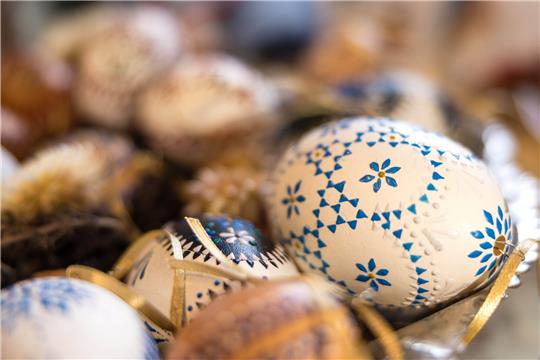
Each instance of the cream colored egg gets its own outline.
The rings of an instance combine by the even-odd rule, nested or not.
[[[462,146],[443,136],[405,123],[379,118],[348,118],[319,127],[307,134],[289,149],[275,171],[270,202],[273,222],[286,247],[290,250],[303,270],[319,274],[347,290],[352,296],[373,302],[383,307],[427,307],[461,296],[486,283],[501,266],[513,247],[512,226],[503,196],[485,164]]]
[[[150,302],[178,327],[188,323],[213,300],[222,294],[242,288],[250,283],[249,277],[260,280],[286,278],[298,275],[296,267],[280,246],[275,246],[248,221],[220,216],[205,215],[200,221],[219,254],[220,260],[195,235],[185,220],[171,222],[165,228],[168,232],[162,232],[150,238],[135,257],[134,264],[126,277],[126,284]],[[188,262],[186,266],[178,265],[179,261]]]

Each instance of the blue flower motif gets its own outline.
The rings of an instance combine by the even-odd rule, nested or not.
[[[287,192],[288,196],[282,200],[282,204],[287,206],[287,218],[290,218],[294,210],[294,212],[299,216],[299,207],[296,205],[305,201],[305,197],[299,193],[301,186],[302,181],[300,179],[294,186],[292,189],[291,186],[287,186]]]
[[[314,164],[320,164],[323,159],[327,157],[331,156],[331,152],[329,151],[328,146],[323,146],[325,145],[318,144],[313,150],[307,153],[307,164],[313,163]]]
[[[368,269],[363,265],[359,263],[356,264],[356,267],[365,274],[361,274],[356,277],[356,280],[362,282],[369,282],[370,287],[377,291],[379,290],[379,285],[387,286],[391,286],[390,282],[382,278],[383,277],[389,275],[389,269],[381,268],[375,272],[377,266],[373,258],[371,258],[368,263]]]
[[[483,210],[484,216],[488,224],[484,230],[475,230],[470,233],[474,238],[480,241],[479,245],[480,249],[475,250],[468,254],[468,257],[474,259],[479,258],[481,266],[474,275],[480,277],[486,270],[491,272],[489,275],[495,271],[497,264],[504,260],[507,255],[512,239],[512,229],[511,219],[508,217],[505,218],[501,207],[498,205],[496,218],[490,212]]]
[[[400,171],[401,167],[390,167],[391,163],[391,159],[387,159],[380,165],[375,162],[370,162],[370,167],[376,174],[375,176],[367,174],[358,180],[361,182],[368,183],[375,179],[377,179],[373,184],[373,189],[376,194],[379,191],[382,185],[382,179],[386,179],[385,180],[388,185],[392,187],[397,187],[397,181],[392,177],[387,174],[395,174]]]

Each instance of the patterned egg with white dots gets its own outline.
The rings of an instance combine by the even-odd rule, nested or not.
[[[383,308],[425,308],[462,296],[488,282],[500,268],[512,250],[515,238],[505,201],[486,165],[466,148],[444,136],[406,123],[384,118],[363,117],[342,119],[314,129],[289,148],[274,171],[269,202],[272,224],[277,234],[304,271],[318,274],[346,290],[352,297],[371,302]]]

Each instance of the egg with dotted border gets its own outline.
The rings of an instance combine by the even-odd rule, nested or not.
[[[20,282],[7,289],[2,291],[1,300],[2,328],[2,358],[46,359],[57,358],[122,358],[155,359],[159,357],[156,344],[146,330],[137,313],[119,298],[106,290],[85,281],[58,277],[50,277]]]
[[[339,120],[314,129],[290,147],[274,171],[269,202],[273,225],[277,233],[303,270],[321,275],[344,288],[352,297],[374,303],[384,309],[426,308],[467,294],[488,282],[502,265],[513,248],[515,238],[505,201],[495,181],[485,164],[464,147],[441,135],[406,123],[383,118],[359,117]]]
[[[185,219],[168,223],[164,228],[166,231],[154,237],[140,252],[136,257],[134,263],[125,280],[127,284],[135,292],[143,296],[174,323],[179,327],[188,323],[213,300],[222,295],[249,285],[249,283],[211,270],[224,269],[223,259],[217,259],[204,245],[193,232]],[[275,245],[247,220],[235,219],[225,216],[204,215],[199,219],[209,237],[219,250],[231,263],[236,265],[238,270],[262,280],[269,280],[293,277],[298,275],[298,270],[280,245]],[[171,260],[183,260],[197,263],[207,267],[208,271],[203,268],[177,273],[177,268],[171,265]],[[153,328],[152,333],[159,342],[171,340],[171,334],[162,337],[163,332]],[[177,289],[183,288],[179,296]]]

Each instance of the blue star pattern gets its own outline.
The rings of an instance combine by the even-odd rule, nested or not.
[[[300,179],[294,186],[292,189],[291,186],[287,186],[287,197],[282,200],[283,205],[287,206],[287,217],[290,218],[293,212],[297,215],[301,214],[300,213],[299,208],[297,204],[305,201],[305,197],[299,193],[301,186],[302,182]]]
[[[9,330],[17,318],[21,316],[30,317],[35,310],[38,310],[33,307],[39,306],[47,311],[67,314],[73,305],[80,303],[90,298],[91,295],[88,289],[69,279],[63,278],[53,278],[49,279],[40,279],[25,281],[14,285],[2,292],[0,303],[2,318],[2,326]]]
[[[394,187],[398,187],[397,181],[392,177],[387,174],[396,174],[402,168],[398,167],[390,167],[391,163],[391,159],[387,159],[380,165],[376,162],[371,162],[370,167],[375,173],[375,175],[370,175],[368,174],[359,179],[360,182],[368,183],[375,179],[377,179],[373,184],[373,190],[376,194],[380,190],[382,183],[383,178],[389,186]]]
[[[481,276],[485,271],[489,271],[489,277],[496,269],[496,265],[501,263],[506,259],[509,249],[508,245],[512,243],[511,219],[504,216],[502,208],[499,206],[497,209],[496,216],[484,209],[483,214],[488,224],[483,231],[479,230],[471,231],[470,235],[480,242],[478,245],[479,249],[475,250],[468,254],[468,258],[480,259],[480,268],[476,271],[475,276]]]
[[[387,280],[383,278],[389,274],[389,269],[381,268],[375,272],[377,266],[375,261],[372,257],[368,263],[367,269],[363,264],[357,262],[356,266],[362,273],[356,277],[356,280],[362,282],[369,282],[370,287],[376,291],[380,290],[379,289],[379,285],[386,286],[391,286],[391,283]]]
[[[283,242],[305,270],[309,269],[323,274],[328,280],[341,286],[354,296],[365,290],[361,283],[380,292],[384,288],[391,288],[389,277],[397,274],[385,274],[384,269],[369,270],[371,259],[376,269],[378,258],[358,259],[348,266],[356,266],[362,273],[356,277],[351,277],[352,268],[345,271],[336,254],[336,246],[346,247],[369,241],[362,236],[362,232],[381,231],[381,241],[392,241],[392,248],[407,271],[411,289],[399,301],[400,306],[408,305],[415,306],[428,305],[436,298],[437,286],[433,284],[436,273],[429,268],[436,266],[429,255],[429,251],[438,251],[435,246],[426,250],[426,243],[433,241],[422,232],[416,235],[426,239],[412,239],[410,224],[422,231],[426,225],[415,225],[416,221],[437,222],[439,218],[423,214],[437,213],[441,199],[448,194],[448,182],[446,172],[449,166],[461,166],[465,169],[480,169],[484,166],[467,150],[443,136],[409,125],[384,119],[366,118],[362,119],[344,119],[306,135],[309,141],[300,142],[292,147],[275,173],[274,201],[272,205],[272,211],[279,225]],[[293,185],[304,183],[301,193],[307,202],[299,209],[302,216],[291,216],[297,212],[293,208],[287,213],[289,203],[283,202],[283,193],[287,197],[295,193]],[[385,185],[389,188],[399,188],[406,197],[389,198],[380,194]],[[363,163],[371,172],[364,172],[355,164],[372,155],[379,160]],[[415,167],[410,169],[399,162],[403,153],[417,160],[410,163]],[[417,182],[401,181],[399,175],[405,172],[422,180]],[[365,183],[370,185],[370,195],[361,190]],[[298,173],[306,174],[306,178],[298,179]],[[381,151],[385,151],[388,156],[380,158]],[[343,122],[347,126],[338,126]]]

